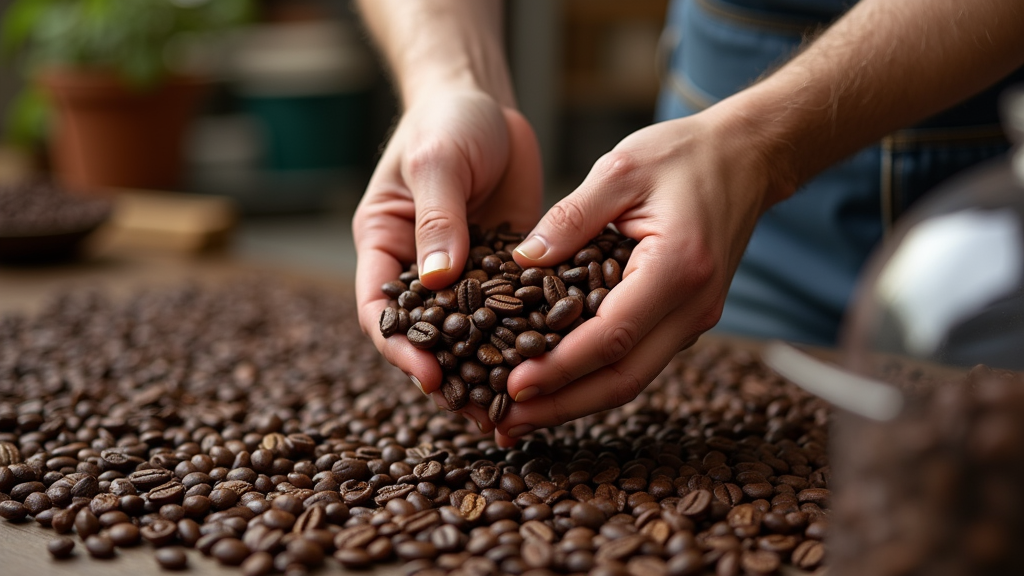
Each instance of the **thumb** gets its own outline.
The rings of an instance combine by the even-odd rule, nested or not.
[[[472,183],[471,167],[466,164],[465,156],[459,153],[455,145],[450,143],[439,143],[413,155],[403,167],[403,176],[412,194],[415,207],[415,236],[420,280],[427,288],[436,290],[452,284],[459,278],[467,258],[469,241],[466,206]]]
[[[513,254],[515,261],[523,268],[553,266],[569,258],[589,240],[599,235],[608,223],[613,222],[627,209],[631,194],[609,187],[605,175],[597,175],[600,171],[595,169],[578,189],[555,204],[544,216],[524,241],[518,245]]]

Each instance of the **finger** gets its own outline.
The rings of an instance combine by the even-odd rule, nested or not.
[[[515,110],[506,107],[503,111],[509,136],[509,149],[507,166],[501,180],[491,195],[478,195],[480,202],[471,203],[468,209],[472,220],[486,229],[507,222],[514,231],[529,231],[540,219],[543,202],[543,173],[539,148],[534,131],[524,116]]]
[[[613,222],[636,201],[636,192],[642,185],[627,157],[619,154],[610,153],[599,161],[581,186],[575,191],[555,204],[543,217],[527,238],[515,250],[513,255],[517,263],[524,268],[536,266],[553,266],[567,259],[582,247],[581,243],[597,236],[609,222]]]
[[[378,205],[360,206],[353,222],[357,251],[356,296],[360,326],[390,363],[404,371],[423,392],[428,393],[439,388],[442,374],[435,357],[429,352],[414,348],[403,335],[397,335],[384,339],[379,327],[380,314],[388,304],[388,297],[380,290],[383,284],[398,277],[402,270],[401,260],[393,252],[397,247],[412,246],[412,228],[409,219],[403,218],[401,204],[393,205],[384,202]],[[411,249],[409,249],[406,257],[411,259]]]
[[[678,351],[693,344],[700,335],[681,338],[675,335],[676,327],[669,323],[663,323],[654,330],[628,355],[618,362],[600,369],[550,395],[538,397],[526,402],[514,404],[505,418],[499,423],[498,430],[506,443],[540,428],[556,426],[584,416],[621,406],[631,401],[659,374]]]
[[[466,207],[473,183],[472,167],[454,142],[437,141],[424,144],[409,154],[402,167],[402,176],[411,191],[415,205],[415,241],[420,280],[426,287],[437,290],[451,284],[458,279],[467,257],[469,241]]]
[[[705,310],[700,290],[693,294],[686,288],[691,279],[684,278],[686,270],[676,266],[666,266],[665,262],[688,261],[685,255],[658,236],[648,236],[637,245],[630,259],[635,271],[619,283],[605,298],[595,316],[565,336],[553,351],[522,363],[513,370],[508,381],[508,393],[519,402],[543,394],[549,394],[598,369],[621,359],[674,310],[684,303],[692,310]],[[698,323],[692,326],[675,326],[676,332],[700,332]]]

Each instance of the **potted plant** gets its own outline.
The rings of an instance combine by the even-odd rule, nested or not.
[[[15,137],[24,141],[38,131],[44,117],[48,118],[50,155],[59,182],[69,187],[82,189],[109,187],[172,188],[181,177],[183,135],[189,119],[194,115],[205,79],[176,72],[168,63],[168,46],[183,33],[215,33],[249,19],[254,0],[15,0],[3,16],[2,45],[7,55],[18,55],[28,77],[28,87],[15,103],[9,123]]]

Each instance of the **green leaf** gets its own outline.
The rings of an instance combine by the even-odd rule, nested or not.
[[[7,113],[5,140],[19,147],[28,148],[42,141],[46,134],[50,113],[48,102],[42,92],[37,87],[30,87],[23,90],[15,99]]]

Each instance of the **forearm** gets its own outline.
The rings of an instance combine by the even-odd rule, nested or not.
[[[823,169],[899,127],[910,125],[977,93],[1024,63],[1024,4],[1002,0],[899,0],[862,0],[798,56],[764,80],[718,105],[725,119],[753,132],[774,173],[774,190],[769,191],[769,203],[782,199]]]
[[[362,16],[393,73],[403,103],[406,107],[423,95],[442,89],[479,89],[488,93],[504,106],[514,106],[514,98],[504,52],[501,1],[495,0],[357,0]]]

